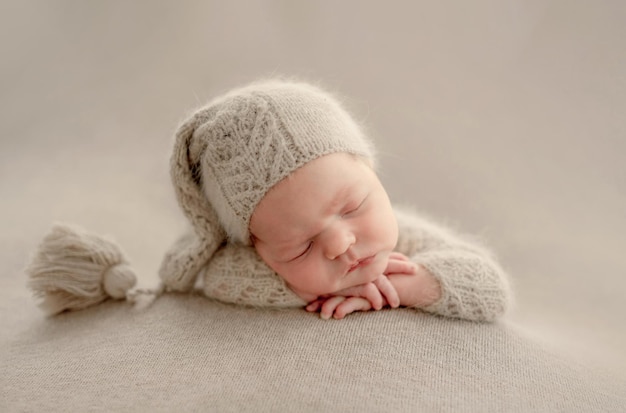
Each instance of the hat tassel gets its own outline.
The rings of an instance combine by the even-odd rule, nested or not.
[[[64,224],[56,224],[42,241],[26,271],[29,277],[28,285],[40,300],[39,306],[49,316],[62,312],[83,309],[97,304],[109,298],[124,299],[136,283],[136,277],[120,249],[114,242],[101,237]]]

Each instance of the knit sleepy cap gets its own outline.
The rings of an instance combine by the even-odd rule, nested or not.
[[[202,237],[208,222],[212,221],[214,212],[229,241],[250,245],[249,222],[255,208],[270,188],[310,161],[328,154],[342,152],[358,155],[374,162],[374,149],[353,119],[330,94],[309,84],[274,80],[250,85],[233,91],[216,99],[195,113],[182,127],[187,138],[176,142],[175,155],[187,154],[188,162],[181,164],[175,161],[172,166],[172,177],[183,209]],[[197,200],[206,196],[206,203]],[[188,194],[195,191],[195,197]]]

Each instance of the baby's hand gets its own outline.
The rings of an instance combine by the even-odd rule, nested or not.
[[[396,309],[400,304],[400,299],[398,293],[387,276],[401,274],[411,275],[416,273],[417,266],[408,259],[405,255],[393,251],[390,255],[388,263],[384,274],[377,278],[374,282],[360,285],[339,291],[329,296],[321,297],[311,302],[307,305],[306,310],[310,312],[315,312],[319,311],[322,318],[327,319],[331,317],[340,319],[353,312],[358,311],[379,310],[386,305]]]
[[[440,299],[442,294],[441,286],[438,280],[423,265],[419,265],[411,261],[405,256],[399,253],[393,253],[385,274],[400,296],[400,305],[408,307],[417,307],[421,308],[426,307],[434,303]]]
[[[331,295],[320,297],[308,304],[306,310],[310,312],[315,312],[319,311],[322,318],[327,319],[331,317],[340,319],[353,312],[358,311],[379,310],[387,304],[394,308],[399,306],[400,302],[399,297],[395,289],[385,275],[381,275],[374,281],[370,283],[359,285],[335,292]]]
[[[352,312],[359,311],[367,311],[373,308],[371,304],[367,299],[360,297],[331,296],[327,297],[319,298],[318,299],[308,304],[305,311],[311,312],[315,312],[319,311],[321,319],[328,319],[332,317],[336,319],[341,319]]]
[[[416,264],[410,260],[407,256],[401,253],[395,251],[390,254],[388,263],[384,275],[391,275],[398,274],[411,275],[416,274],[418,268]]]

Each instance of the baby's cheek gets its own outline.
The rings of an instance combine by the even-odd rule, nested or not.
[[[390,251],[394,249],[397,243],[399,234],[398,225],[394,215],[392,211],[385,211],[381,214],[381,218],[378,222],[378,227],[377,229],[379,240],[382,244],[384,249]]]
[[[379,276],[384,274],[387,268],[389,260],[389,252],[385,252],[380,254],[380,260],[377,261],[375,271],[375,275]]]
[[[283,272],[278,272],[287,283],[303,292],[318,294],[322,294],[325,289],[323,279],[315,268],[309,265],[302,265],[304,264],[297,265],[293,264],[283,268]]]

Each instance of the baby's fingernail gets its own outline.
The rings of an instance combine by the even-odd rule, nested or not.
[[[324,313],[320,313],[320,317],[325,320],[328,320],[330,317],[330,315]]]

